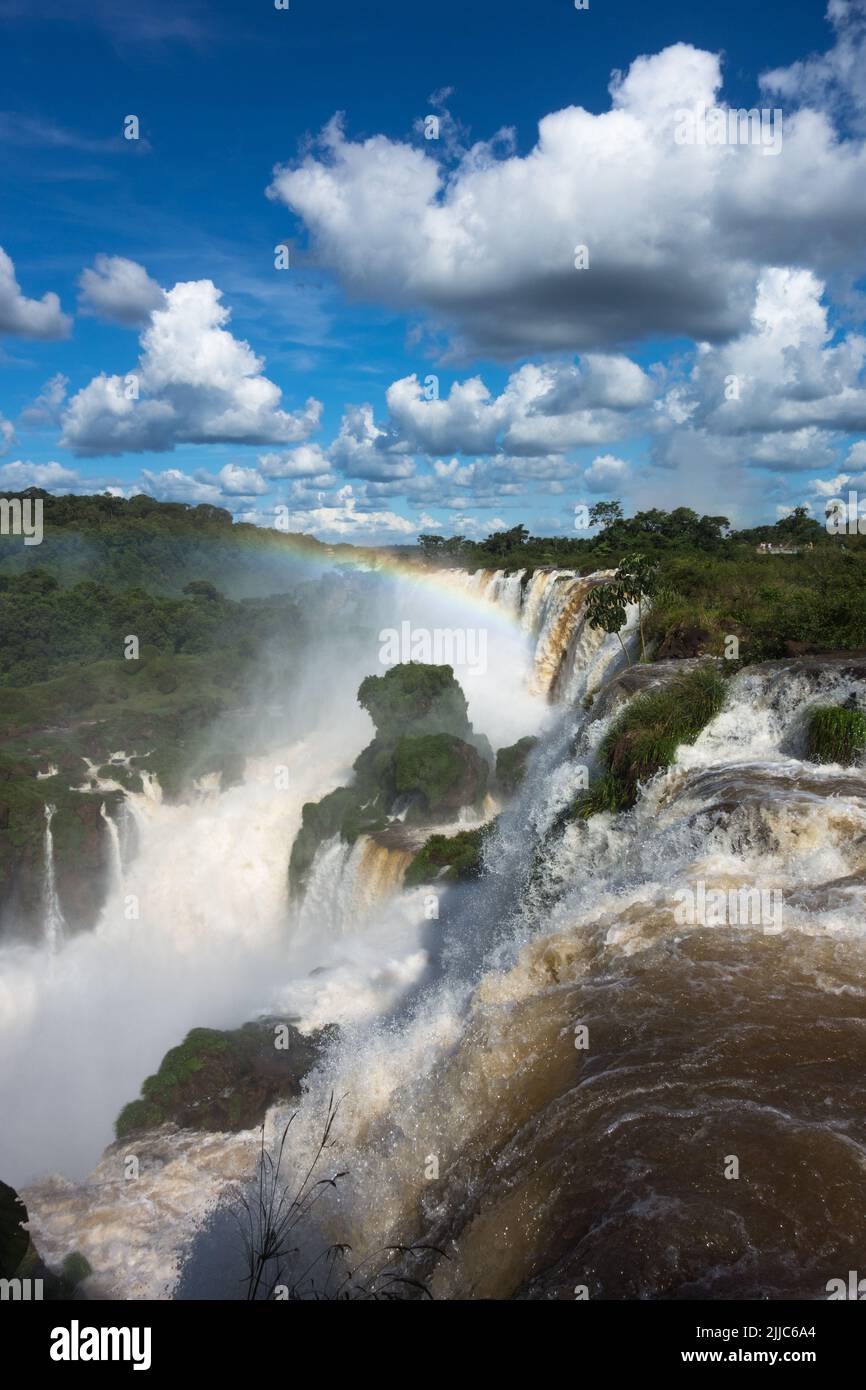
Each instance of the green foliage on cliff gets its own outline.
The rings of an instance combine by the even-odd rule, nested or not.
[[[448,733],[464,738],[471,734],[465,697],[451,667],[446,665],[438,666],[419,663],[404,663],[392,667],[382,676],[370,675],[362,681],[358,691],[358,701],[370,715],[380,736],[393,739],[405,734]]]
[[[523,780],[529,756],[539,741],[535,736],[525,736],[512,745],[498,750],[496,757],[496,783],[506,795],[513,795]]]
[[[397,793],[416,793],[423,798],[424,810],[433,815],[449,810],[457,811],[462,805],[478,803],[486,789],[488,773],[487,765],[471,745],[452,735],[441,733],[402,738],[397,744],[394,753],[394,783]]]
[[[482,868],[482,854],[484,842],[491,832],[495,821],[484,826],[459,832],[455,836],[434,835],[429,838],[423,848],[415,856],[404,875],[404,887],[409,888],[432,882],[468,881],[478,877]]]
[[[569,813],[569,819],[585,819],[601,811],[617,812],[633,805],[637,798],[638,786],[675,761],[677,749],[682,743],[693,743],[702,730],[724,707],[726,693],[725,682],[712,666],[701,666],[679,676],[663,689],[649,691],[631,701],[614,722],[601,743],[598,756],[603,770],[592,786],[575,798]]]
[[[556,566],[587,574],[595,570],[615,568],[637,551],[648,566],[659,566],[644,628],[650,659],[725,654],[725,642],[730,635],[739,638],[741,659],[754,661],[794,654],[798,647],[808,651],[849,651],[866,647],[866,535],[829,535],[826,527],[799,508],[772,524],[734,532],[725,516],[701,516],[689,508],[649,509],[626,518],[617,502],[599,502],[590,511],[590,526],[598,530],[587,537],[532,537],[522,526],[494,534],[481,541],[430,536],[420,537],[422,557],[432,565],[524,571],[524,584],[537,567]],[[756,553],[760,543],[787,548],[793,553]]]
[[[117,1139],[173,1122],[184,1128],[230,1131],[258,1126],[270,1104],[299,1095],[301,1078],[317,1059],[333,1029],[304,1036],[284,1020],[266,1019],[227,1031],[204,1028],[191,1029],[181,1044],[167,1051],[157,1072],[143,1081],[140,1098],[123,1107],[114,1125]]]
[[[289,870],[290,890],[293,896],[303,889],[319,845],[336,834],[351,844],[359,835],[385,829],[396,797],[411,796],[410,819],[441,818],[465,805],[479,803],[485,792],[489,773],[484,754],[490,750],[485,739],[474,736],[468,717],[465,697],[451,667],[408,663],[392,667],[382,676],[367,676],[358,688],[358,701],[375,722],[377,735],[354,762],[355,784],[337,789],[317,803],[307,803],[302,810],[302,825],[292,847]]]

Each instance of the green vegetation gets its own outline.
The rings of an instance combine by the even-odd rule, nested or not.
[[[584,574],[618,566],[637,554],[653,575],[651,603],[641,626],[651,660],[708,655],[725,655],[729,637],[737,637],[740,660],[752,662],[805,652],[848,651],[866,647],[866,535],[832,536],[801,507],[775,524],[734,532],[724,516],[700,516],[689,508],[651,509],[626,519],[618,502],[597,502],[588,517],[597,534],[588,538],[531,537],[522,525],[475,542],[462,537],[420,536],[419,549],[428,564],[524,570],[526,583],[534,569],[545,566],[572,568]],[[759,543],[798,549],[790,554],[756,553]],[[609,593],[592,602],[601,606],[618,595]]]
[[[471,726],[468,720],[466,700],[450,666],[438,666],[412,662],[393,666],[382,676],[369,676],[362,681],[358,691],[358,701],[369,714],[380,737],[399,737],[405,734],[449,733],[461,738],[471,737]]]
[[[621,634],[626,618],[627,605],[637,605],[642,660],[646,660],[645,623],[647,603],[658,588],[658,565],[650,562],[643,555],[637,553],[624,557],[610,581],[598,585],[591,590],[586,605],[588,626],[618,637],[626,660],[630,662]]]
[[[809,759],[816,762],[851,765],[859,762],[866,747],[866,716],[860,709],[841,706],[822,706],[814,708],[810,715],[807,728],[807,747]]]
[[[146,1078],[141,1087],[141,1097],[123,1107],[114,1125],[118,1141],[172,1121],[184,1128],[225,1132],[256,1127],[262,1122],[267,1108],[278,1100],[289,1100],[299,1095],[301,1078],[312,1067],[333,1030],[304,1035],[283,1019],[266,1019],[227,1032],[202,1027],[191,1030],[181,1044],[167,1051],[157,1073]],[[283,1045],[275,1046],[279,1036]]]
[[[846,651],[866,647],[866,549],[850,549],[827,545],[795,555],[759,555],[740,546],[726,554],[709,556],[674,556],[660,563],[660,582],[647,622],[647,634],[656,658],[693,656],[700,654],[724,655],[727,637],[738,638],[740,659],[751,662],[810,652]]]
[[[617,812],[632,806],[637,798],[638,786],[673,763],[680,743],[693,743],[703,729],[723,708],[725,700],[725,682],[712,666],[702,666],[678,676],[667,686],[638,696],[617,717],[603,740],[598,753],[604,771],[594,784],[575,799],[568,813],[568,819],[585,819],[601,811]]]
[[[417,793],[423,800],[423,811],[434,815],[449,810],[456,812],[463,806],[478,804],[486,789],[488,774],[487,766],[471,746],[453,735],[441,733],[402,738],[396,745],[393,764],[395,789],[398,794]]]
[[[238,598],[293,588],[296,578],[291,561],[302,557],[339,556],[346,547],[322,545],[312,538],[234,522],[229,512],[216,506],[161,502],[142,494],[129,499],[106,495],[56,496],[35,487],[18,493],[4,492],[6,497],[43,499],[44,538],[39,546],[0,544],[0,576],[16,577],[38,568],[48,569],[65,588],[86,579],[114,591],[140,588],[151,594],[180,594],[189,581],[210,583]]]
[[[404,887],[409,888],[436,881],[441,882],[467,881],[478,877],[481,871],[483,845],[492,831],[495,820],[475,829],[462,831],[454,836],[432,835],[413,859],[404,876]]]
[[[207,596],[191,583],[186,588],[193,591],[180,598],[156,597],[137,588],[112,589],[88,579],[64,590],[54,574],[39,566],[11,579],[0,574],[0,687],[27,687],[66,675],[72,697],[76,694],[76,676],[85,699],[94,693],[83,673],[96,661],[113,659],[129,678],[136,675],[146,660],[163,680],[163,694],[177,685],[174,658],[206,655],[214,682],[242,687],[245,671],[267,641],[296,641],[303,617],[292,601],[285,597],[234,602],[225,598],[209,584]],[[127,635],[137,636],[141,660],[124,658]]]
[[[496,757],[496,784],[506,796],[512,796],[524,779],[529,756],[539,741],[535,736],[525,736],[514,744],[498,750]]]
[[[302,810],[302,825],[291,850],[289,873],[290,890],[293,896],[302,891],[319,846],[337,833],[350,844],[362,833],[374,833],[387,827],[395,800],[404,795],[412,798],[406,814],[409,820],[444,819],[464,805],[479,805],[486,791],[492,754],[486,739],[474,734],[467,716],[466,700],[451,667],[408,663],[391,667],[384,676],[369,676],[360,684],[357,698],[376,724],[376,736],[354,762],[355,780],[351,786],[338,788],[317,803],[307,803]]]
[[[169,799],[185,795],[196,778],[217,772],[226,786],[241,778],[245,756],[256,751],[243,710],[253,678],[267,652],[264,699],[285,700],[302,645],[309,641],[303,609],[287,594],[229,599],[195,566],[200,559],[205,574],[247,589],[281,569],[280,586],[296,577],[289,560],[300,548],[288,537],[231,525],[230,515],[217,509],[155,503],[153,499],[59,498],[29,490],[44,501],[45,539],[35,548],[5,540],[0,546],[0,931],[26,938],[39,931],[43,907],[45,804],[56,805],[53,831],[58,891],[67,925],[74,931],[93,926],[103,902],[109,853],[100,805],[110,811],[118,793],[85,791],[86,759],[107,778],[128,789],[140,790],[143,771],[154,773]],[[121,751],[134,756],[131,765],[107,765],[112,754]]]

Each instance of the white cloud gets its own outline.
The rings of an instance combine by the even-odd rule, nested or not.
[[[231,314],[220,302],[221,292],[208,280],[177,284],[166,296],[165,307],[154,310],[141,339],[142,353],[131,378],[101,374],[73,397],[63,417],[63,442],[79,455],[92,456],[125,452],[168,451],[179,443],[289,443],[303,440],[318,426],[322,405],[311,397],[302,410],[292,413],[280,409],[281,390],[262,374],[263,363],[246,342],[234,338],[225,326]]]
[[[335,498],[310,507],[304,514],[304,529],[312,531],[323,538],[351,539],[358,542],[377,537],[401,537],[416,536],[419,528],[417,524],[391,511],[363,510],[350,483],[338,491]]]
[[[856,332],[840,336],[831,328],[823,283],[809,271],[772,267],[761,273],[749,329],[719,348],[700,344],[687,377],[664,389],[657,403],[655,427],[658,432],[655,460],[663,465],[691,450],[694,462],[711,466],[713,454],[781,472],[834,468],[845,434],[866,429],[866,338]]]
[[[385,431],[375,424],[372,407],[366,404],[359,407],[351,406],[344,412],[339,433],[329,448],[328,455],[332,463],[347,475],[363,479],[392,480],[410,478],[414,471],[414,463],[392,452],[394,442]]]
[[[0,455],[7,453],[15,438],[15,430],[13,424],[0,413]]]
[[[71,329],[71,318],[62,312],[58,296],[52,292],[46,292],[40,300],[29,299],[24,296],[17,281],[13,262],[5,251],[0,246],[0,332],[24,338],[47,340],[67,338]]]
[[[32,403],[21,412],[20,423],[27,427],[41,427],[49,425],[58,425],[65,402],[68,379],[63,373],[56,373],[46,383]]]
[[[329,471],[328,454],[317,444],[304,444],[283,453],[269,453],[258,456],[258,468],[261,474],[270,479],[301,478],[309,478]]]
[[[537,144],[524,156],[486,151],[467,156],[451,174],[427,151],[380,136],[353,143],[335,118],[323,133],[318,150],[276,170],[269,192],[304,220],[318,261],[334,268],[351,294],[429,313],[448,328],[456,342],[506,357],[538,350],[590,350],[655,333],[719,342],[747,328],[756,280],[763,266],[782,263],[810,267],[820,274],[858,271],[866,206],[866,150],[862,141],[840,139],[826,113],[805,108],[785,117],[782,151],[774,158],[755,145],[679,144],[675,137],[679,110],[722,104],[720,57],[682,43],[639,59],[611,82],[611,109],[598,115],[576,106],[549,114],[540,122]],[[574,269],[576,245],[589,247],[589,269]]]
[[[583,475],[583,482],[590,492],[596,494],[606,493],[616,495],[628,482],[630,470],[627,462],[612,455],[607,454],[596,457]]]
[[[0,484],[5,488],[18,491],[34,486],[44,488],[48,490],[76,486],[80,483],[78,474],[56,462],[39,464],[19,460],[0,466]]]
[[[866,92],[863,85],[863,74],[866,67],[866,0],[830,0],[826,14],[835,31],[836,41],[827,53],[813,56],[764,74],[761,79],[762,91],[792,104],[839,108],[846,117],[853,107],[862,124],[866,111]]]
[[[219,471],[218,479],[221,491],[225,496],[253,496],[265,494],[270,491],[270,485],[254,468],[246,468],[233,464],[227,464]]]
[[[380,452],[422,452],[430,455],[447,453],[537,455],[615,439],[622,435],[629,414],[648,404],[653,394],[653,382],[636,363],[624,355],[588,354],[578,363],[527,363],[511,374],[500,396],[493,396],[479,375],[453,383],[447,395],[428,400],[428,390],[415,373],[392,383],[386,393],[389,416],[387,429],[374,426],[369,405],[363,418],[365,437]]]
[[[144,491],[158,500],[182,502],[194,505],[202,503],[221,505],[222,495],[220,488],[212,483],[201,481],[177,469],[167,469],[156,473],[149,470],[143,470],[141,475]]]
[[[95,257],[94,268],[86,268],[79,278],[80,294],[79,303],[81,310],[126,327],[140,326],[148,321],[153,310],[165,305],[165,293],[140,264],[122,257],[100,254]]]

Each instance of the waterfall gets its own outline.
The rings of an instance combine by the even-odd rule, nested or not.
[[[111,869],[110,873],[109,894],[121,893],[123,884],[123,867],[120,838],[117,822],[107,811],[104,800],[100,805],[100,816],[106,824],[109,837]]]
[[[515,620],[525,634],[531,650],[530,691],[553,701],[560,699],[576,699],[586,692],[591,659],[596,650],[605,645],[605,634],[600,630],[588,629],[584,619],[584,606],[591,588],[611,577],[613,571],[599,571],[582,577],[572,570],[542,569],[529,575],[522,569],[509,574],[503,570],[455,571],[448,573],[446,583],[485,601]],[[623,638],[627,645],[634,634],[637,609],[629,605]],[[595,674],[596,683],[615,658],[608,642],[601,668]]]
[[[63,943],[66,932],[66,924],[60,904],[56,887],[52,823],[56,810],[55,804],[45,803],[44,864],[44,939],[49,952],[55,953]]]
[[[810,763],[805,728],[814,706],[866,700],[866,660],[769,661],[731,677],[726,708],[640,791],[632,810],[570,821],[566,814],[614,718],[641,683],[623,676],[619,640],[585,624],[585,597],[607,575],[554,570],[449,575],[452,599],[493,604],[525,660],[506,685],[499,668],[483,678],[480,709],[511,707],[528,680],[538,692],[519,712],[545,711],[524,780],[486,840],[481,877],[431,893],[400,888],[413,848],[411,827],[319,846],[302,903],[290,911],[286,899],[287,856],[305,804],[346,783],[364,737],[331,719],[309,742],[278,757],[291,768],[290,793],[274,790],[273,760],[249,761],[244,785],[168,805],[154,778],[127,800],[139,830],[140,853],[125,869],[124,893],[141,899],[141,922],[127,928],[114,912],[102,940],[71,939],[50,978],[20,969],[0,999],[13,1020],[8,1072],[57,1079],[50,1103],[28,1104],[26,1126],[61,1168],[54,1132],[94,1112],[101,1147],[115,1112],[190,1025],[235,1026],[258,1012],[292,1016],[303,1029],[338,1024],[331,1051],[308,1078],[286,1146],[294,1168],[315,1150],[331,1094],[344,1098],[335,1132],[345,1181],[318,1204],[312,1242],[351,1244],[356,1261],[388,1247],[424,1244],[429,1250],[406,1270],[439,1297],[567,1299],[581,1283],[597,1298],[822,1298],[827,1278],[857,1265],[866,1241],[862,1180],[866,1102],[866,769]],[[41,1183],[24,1192],[40,1247],[82,1250],[115,1294],[163,1297],[204,1208],[189,1195],[243,1176],[249,1137],[182,1134],[148,1143],[156,1154],[143,1201],[135,1184],[99,1185],[100,1221],[89,1182]],[[664,683],[687,663],[635,668],[645,682]],[[725,1183],[721,1163],[736,1154],[749,1181]],[[687,906],[713,898],[720,920],[703,921]],[[75,1036],[76,1053],[67,1066],[57,1039]],[[17,1092],[0,1095],[4,1113],[21,1113]],[[276,1107],[266,1133],[280,1132],[286,1115]],[[92,1183],[111,1182],[109,1154]],[[805,1193],[792,1220],[789,1193]]]

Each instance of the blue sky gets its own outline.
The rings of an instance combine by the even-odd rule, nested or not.
[[[522,521],[538,532],[570,532],[576,505],[618,495],[629,508],[685,504],[750,523],[807,502],[819,515],[826,498],[866,484],[863,288],[866,206],[865,0],[807,3],[645,4],[591,0],[587,12],[566,3],[329,4],[142,3],[130,10],[108,0],[46,1],[0,0],[4,76],[0,110],[0,486],[133,492],[217,504],[264,525],[285,505],[292,526],[334,540],[411,542],[420,529],[474,535]],[[778,112],[779,149],[740,139],[714,144],[681,138],[683,115],[733,106]],[[123,138],[128,115],[139,118],[138,140]],[[289,269],[275,268],[276,246],[288,246]],[[424,139],[426,117],[438,117],[438,139]],[[575,268],[576,246],[587,247],[588,266]]]

